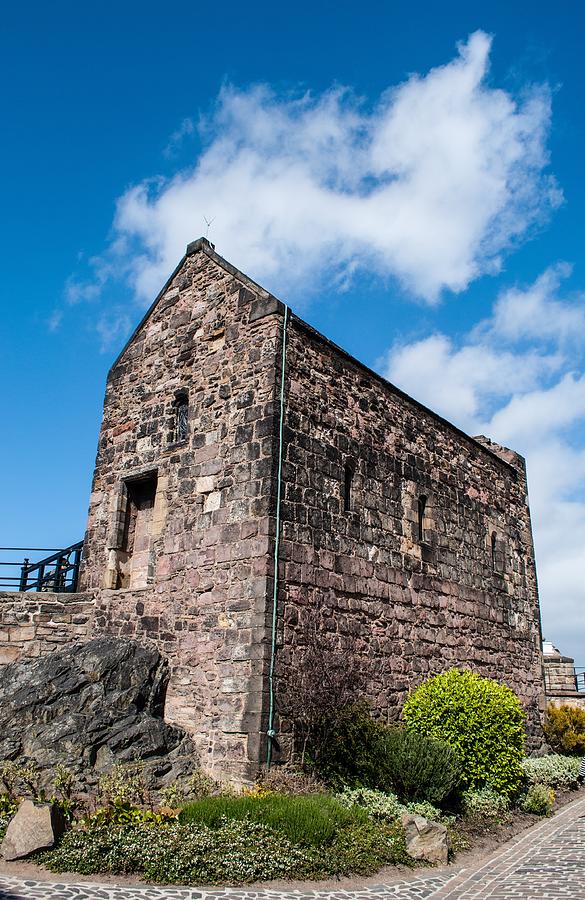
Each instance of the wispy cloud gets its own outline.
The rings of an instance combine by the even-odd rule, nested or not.
[[[432,304],[446,291],[461,292],[478,276],[500,269],[503,255],[562,200],[554,179],[547,174],[550,98],[547,86],[533,86],[519,96],[492,86],[487,79],[491,38],[478,31],[461,45],[452,61],[390,88],[368,105],[347,88],[337,87],[318,95],[281,96],[265,85],[242,89],[223,87],[213,113],[196,125],[203,147],[191,165],[167,179],[149,179],[130,188],[118,199],[113,243],[103,256],[118,276],[129,284],[140,302],[150,302],[184,251],[185,245],[204,230],[204,217],[215,219],[210,234],[220,252],[272,289],[293,299],[311,297],[325,281],[344,290],[361,269],[384,278],[395,277],[409,292]],[[168,153],[196,129],[192,120],[186,118],[169,141]]]
[[[171,159],[176,156],[186,138],[193,136],[197,131],[194,121],[190,118],[184,118],[180,125],[171,135],[162,153],[166,158]]]

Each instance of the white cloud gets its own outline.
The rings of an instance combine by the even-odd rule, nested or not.
[[[560,193],[546,172],[550,105],[547,87],[533,87],[520,98],[492,86],[486,81],[491,38],[478,31],[459,47],[454,60],[388,90],[369,108],[348,89],[334,88],[321,95],[280,96],[264,85],[241,90],[226,86],[220,93],[215,111],[199,127],[204,148],[192,165],[169,179],[149,179],[129,189],[119,200],[113,229],[125,248],[111,247],[108,255],[142,301],[151,301],[183,252],[186,244],[205,230],[204,217],[215,219],[210,234],[219,252],[278,293],[302,299],[318,290],[324,279],[343,288],[356,270],[363,268],[382,277],[393,276],[416,295],[434,303],[445,290],[461,292],[479,275],[499,269],[503,253],[559,202]],[[195,128],[188,118],[171,138],[172,148]]]
[[[392,348],[381,363],[384,373],[388,378],[471,433],[482,433],[526,455],[540,587],[544,632],[566,653],[576,656],[578,664],[585,665],[582,647],[585,642],[585,582],[583,578],[585,535],[585,431],[585,296],[559,297],[562,279],[569,274],[569,267],[562,265],[549,268],[529,287],[509,289],[496,298],[492,315],[457,342],[440,333]]]
[[[560,301],[557,296],[563,280],[571,274],[572,268],[564,262],[547,269],[528,289],[510,288],[502,293],[495,304],[492,320],[488,323],[482,323],[476,330],[478,334],[485,333],[486,329],[491,330],[499,339],[516,342],[522,339],[549,342],[554,339],[562,345],[568,342],[581,341],[585,338],[585,295],[579,295]]]

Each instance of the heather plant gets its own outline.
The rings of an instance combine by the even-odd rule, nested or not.
[[[544,732],[548,742],[554,751],[561,754],[573,754],[581,756],[585,755],[585,711],[568,705],[557,707],[549,705],[545,719]]]
[[[411,694],[404,707],[403,718],[407,728],[414,733],[444,741],[455,751],[461,766],[460,780],[463,788],[476,789],[486,786],[508,797],[516,793],[522,778],[521,764],[524,752],[524,714],[517,696],[509,688],[471,672],[451,669],[426,681]]]
[[[181,824],[174,821],[156,828],[144,823],[119,826],[108,824],[68,831],[57,849],[39,855],[37,859],[53,872],[140,874],[149,881],[186,884],[248,883],[260,880],[323,878],[353,874],[369,875],[384,865],[395,863],[413,865],[406,851],[403,831],[399,826],[367,821],[350,823],[338,829],[323,853],[323,846],[296,845],[283,833],[263,824],[248,820],[228,820],[224,818],[214,828],[198,823]]]
[[[530,784],[541,784],[551,787],[569,787],[577,782],[580,766],[580,758],[557,754],[550,754],[544,757],[534,758],[526,758],[522,763],[523,774]]]

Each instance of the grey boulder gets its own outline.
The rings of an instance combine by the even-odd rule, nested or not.
[[[36,851],[51,849],[59,840],[65,831],[66,825],[63,815],[58,806],[50,803],[36,804],[29,800],[24,800],[8,826],[4,839],[0,848],[0,853],[5,860],[10,861],[26,858]]]
[[[407,852],[414,860],[422,860],[432,863],[444,864],[448,863],[449,841],[447,830],[443,825],[428,820],[421,816],[413,814],[404,814],[401,819],[405,834]]]

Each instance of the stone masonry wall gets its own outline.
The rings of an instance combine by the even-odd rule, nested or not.
[[[90,505],[81,586],[98,594],[96,623],[99,630],[154,641],[171,663],[172,672],[165,717],[192,733],[205,768],[211,773],[246,779],[257,768],[266,666],[266,599],[274,524],[269,516],[274,490],[275,373],[282,323],[272,314],[277,302],[218,257],[207,242],[198,241],[191,248],[109,375]],[[114,589],[120,549],[125,484],[155,470],[157,478],[147,581],[140,589]],[[188,436],[178,443],[173,433],[173,405],[178,391],[188,391]]]
[[[0,596],[0,664],[10,663],[23,656],[35,657],[50,653],[74,641],[83,641],[89,639],[93,627],[94,599],[90,594],[66,594],[2,592]]]
[[[287,355],[283,530],[279,619],[281,690],[285,690],[287,673],[302,660],[305,630],[313,610],[317,610],[322,629],[339,652],[358,659],[366,693],[379,715],[395,721],[408,691],[426,677],[453,666],[464,666],[509,685],[520,695],[527,711],[530,734],[537,735],[543,700],[540,624],[533,548],[524,467],[521,458],[482,439],[487,449],[400,393],[293,317],[289,329]],[[350,510],[343,509],[346,464],[352,473]],[[426,496],[422,541],[419,537],[418,499]],[[281,723],[285,744],[288,723]]]

